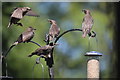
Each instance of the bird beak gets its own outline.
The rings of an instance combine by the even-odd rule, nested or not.
[[[51,23],[52,23],[50,18],[49,20],[48,18],[48,22]]]

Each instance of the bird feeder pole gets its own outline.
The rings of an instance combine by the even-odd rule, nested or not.
[[[91,79],[95,78],[95,79],[99,80],[100,68],[99,64],[100,65],[99,61],[99,57],[103,55],[102,54],[98,52],[94,51],[90,51],[92,52],[88,52],[84,55],[87,56],[88,56],[87,67],[87,76],[88,80]]]
[[[0,78],[1,80],[2,72],[2,55],[0,53]]]

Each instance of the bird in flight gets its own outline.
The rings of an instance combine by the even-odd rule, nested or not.
[[[22,23],[18,23],[25,15],[30,16],[34,16],[39,17],[39,15],[38,15],[32,11],[33,10],[29,7],[16,7],[12,13],[10,17],[10,22],[9,20],[8,28],[12,26],[12,24],[16,24],[20,26],[24,26],[23,25]]]

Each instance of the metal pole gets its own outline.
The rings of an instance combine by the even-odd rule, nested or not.
[[[2,79],[2,56],[0,52],[0,80]]]
[[[49,66],[48,68],[50,79],[50,80],[54,80],[54,71],[53,67],[50,68]]]
[[[99,80],[100,69],[99,64],[100,64],[99,61],[99,57],[102,56],[102,53],[101,53],[94,51],[90,51],[92,52],[88,52],[84,55],[87,56],[88,56],[87,67],[87,76],[88,80],[90,79],[94,79],[92,78]]]

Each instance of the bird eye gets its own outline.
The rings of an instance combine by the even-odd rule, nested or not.
[[[51,19],[49,22],[52,23]]]

